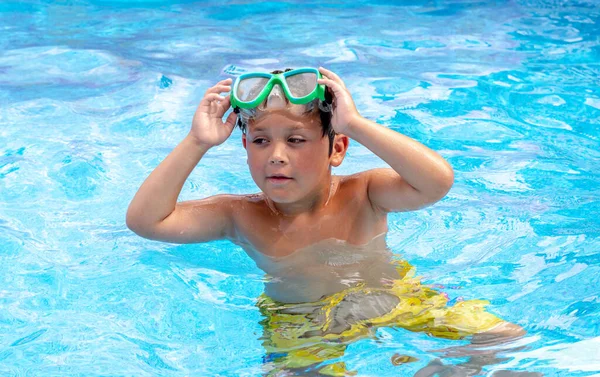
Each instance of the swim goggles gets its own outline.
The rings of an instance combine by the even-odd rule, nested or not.
[[[240,108],[247,109],[256,108],[266,99],[273,88],[276,84],[280,85],[289,101],[294,104],[305,104],[317,98],[325,101],[325,86],[317,83],[317,79],[323,78],[317,68],[299,68],[276,74],[257,72],[243,74],[236,79],[230,97],[231,105],[237,113]]]

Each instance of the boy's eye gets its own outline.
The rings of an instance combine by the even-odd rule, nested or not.
[[[267,141],[267,140],[263,138],[258,138],[253,140],[253,143],[258,144],[265,144],[263,143]]]
[[[292,143],[298,144],[303,142],[305,141],[304,139],[296,138],[289,138],[288,141],[290,141]]]

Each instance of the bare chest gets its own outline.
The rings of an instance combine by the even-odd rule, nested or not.
[[[277,216],[269,212],[254,213],[254,217],[248,212],[248,219],[241,224],[238,229],[241,243],[245,245],[245,249],[252,249],[266,256],[278,258],[288,256],[299,250],[328,239],[341,240],[349,244],[360,245],[368,243],[375,237],[387,231],[387,218],[383,215],[374,214],[369,204],[355,199],[342,206],[332,206],[326,210],[312,216],[289,218]]]

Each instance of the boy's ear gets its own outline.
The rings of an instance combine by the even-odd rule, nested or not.
[[[242,143],[245,150],[246,148],[246,143],[247,141],[246,136],[243,132],[242,134]]]
[[[336,167],[340,165],[345,157],[349,144],[349,139],[346,135],[342,134],[337,134],[334,138],[332,149],[332,153],[330,157],[330,166]]]

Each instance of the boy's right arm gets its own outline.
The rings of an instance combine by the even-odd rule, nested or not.
[[[177,203],[177,199],[188,176],[208,149],[225,141],[230,135],[235,125],[236,114],[232,112],[224,123],[221,118],[230,106],[229,97],[221,97],[218,93],[230,91],[230,83],[229,78],[208,89],[196,112],[190,133],[159,165],[144,182],[129,205],[126,220],[127,226],[138,235],[151,239],[177,243],[193,243],[233,237],[234,231],[232,209],[235,196],[221,195],[200,200]]]
[[[200,200],[177,203],[177,199],[185,181],[193,169],[207,151],[206,147],[198,146],[188,135],[151,174],[142,185],[131,202],[127,212],[126,222],[128,227],[139,236],[154,240],[177,243],[195,243],[230,237],[233,233],[233,226],[231,206],[232,202],[232,196],[220,195]]]

